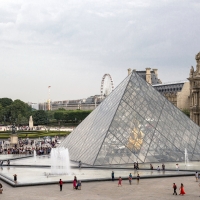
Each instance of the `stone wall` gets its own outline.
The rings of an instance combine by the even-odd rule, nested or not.
[[[177,94],[177,107],[182,110],[183,109],[189,109],[190,107],[189,103],[190,89],[190,84],[191,83],[188,82],[184,83],[184,85],[180,93],[179,91]]]

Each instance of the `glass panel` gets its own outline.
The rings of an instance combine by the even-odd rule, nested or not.
[[[150,162],[183,161],[185,149],[187,149],[190,161],[200,159],[199,153],[200,151],[200,128],[163,96],[149,84],[141,78],[138,74],[133,72],[77,127],[64,141],[61,145],[69,148],[70,156],[72,160],[79,161],[92,165],[125,164],[135,162]]]

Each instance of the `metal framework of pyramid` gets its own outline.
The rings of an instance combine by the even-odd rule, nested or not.
[[[200,127],[197,125],[163,96],[137,74],[133,71],[87,118],[68,136],[65,139],[60,145],[69,149],[70,159],[74,161],[81,161],[86,164],[93,165],[124,164],[132,163],[137,161],[141,163],[146,162],[162,162],[183,161],[185,157],[184,153],[187,148],[189,160],[200,160]]]

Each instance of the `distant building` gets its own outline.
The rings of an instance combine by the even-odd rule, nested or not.
[[[71,100],[55,101],[51,102],[51,110],[65,109],[66,110],[93,110],[100,104],[102,100],[100,95],[94,95],[96,96],[92,96],[85,99]],[[47,110],[48,104],[49,103],[45,102],[43,103],[39,103],[39,110]]]
[[[196,67],[196,71],[192,65],[190,72],[189,78],[188,79],[190,82],[190,117],[193,121],[199,125],[200,125],[200,51],[196,56],[195,58],[197,63]]]
[[[133,70],[137,73],[145,80],[150,84],[159,92],[164,96],[173,104],[177,107],[182,110],[185,109],[189,109],[189,105],[190,85],[188,81],[181,81],[169,83],[162,83],[162,82],[158,77],[158,70],[156,69],[146,68],[146,70],[142,71]],[[130,69],[128,69],[128,74],[130,74],[132,70]]]
[[[154,88],[164,96],[173,104],[177,107],[182,110],[185,109],[189,109],[189,101],[190,89],[190,85],[188,81],[181,81],[179,82],[167,83],[163,84],[153,85]]]
[[[146,71],[136,71],[136,70],[135,68],[134,71],[137,72],[137,74],[138,74],[146,81],[150,84],[152,85],[161,84],[162,84],[161,80],[159,79],[158,78],[158,69],[152,69],[151,71],[151,68],[146,68]],[[129,70],[131,69],[128,69],[129,74],[130,72]]]

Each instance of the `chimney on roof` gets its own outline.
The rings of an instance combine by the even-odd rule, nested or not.
[[[157,78],[158,78],[158,69],[152,69],[154,72]]]
[[[128,74],[129,76],[132,72],[132,69],[130,67],[128,70]]]
[[[151,77],[151,68],[146,68],[146,81],[150,84],[152,84]]]

